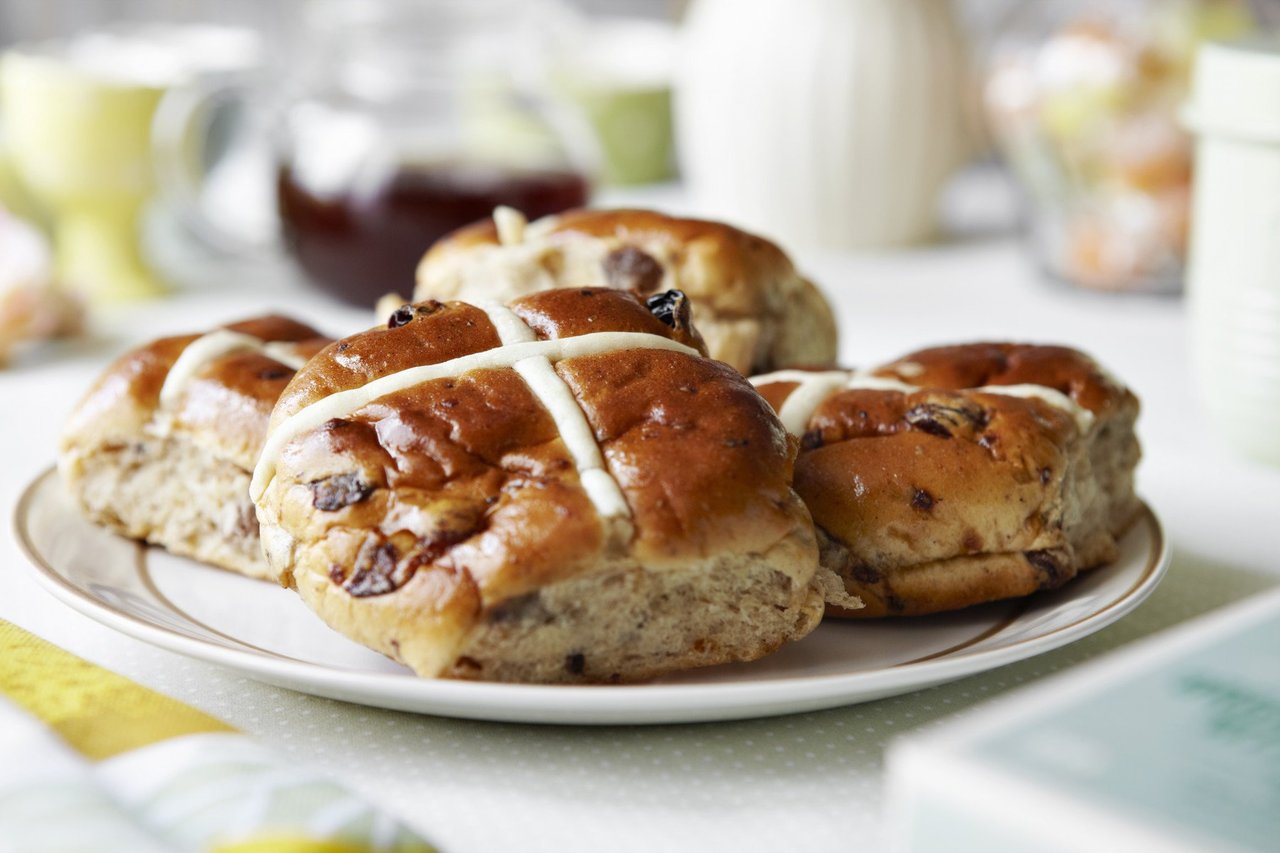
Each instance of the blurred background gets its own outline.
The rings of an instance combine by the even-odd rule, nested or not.
[[[799,250],[894,251],[982,234],[1017,230],[1045,283],[1112,292],[1177,293],[1182,289],[1191,206],[1192,140],[1180,117],[1200,42],[1248,36],[1275,27],[1279,3],[1255,0],[279,0],[7,0],[0,16],[0,286],[45,275],[63,291],[94,302],[158,296],[198,281],[203,259],[269,276],[294,275],[344,301],[367,305],[387,290],[408,290],[417,260],[434,239],[507,203],[534,217],[589,203],[651,205],[728,220]]]

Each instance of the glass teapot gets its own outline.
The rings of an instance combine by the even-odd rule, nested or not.
[[[227,108],[265,114],[278,230],[266,241],[280,245],[314,284],[346,301],[371,305],[382,293],[411,291],[416,263],[435,240],[457,228],[489,216],[496,205],[508,205],[533,218],[586,204],[596,161],[591,134],[574,111],[542,93],[540,59],[559,19],[555,5],[514,0],[326,0],[309,4],[292,80],[264,111],[262,92],[221,90],[194,93],[158,116],[157,128],[170,138],[212,140]],[[193,229],[210,243],[239,250],[247,243],[197,201],[202,176],[189,157],[170,157],[169,180]]]

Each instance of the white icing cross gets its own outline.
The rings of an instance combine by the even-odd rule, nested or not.
[[[922,386],[912,385],[891,377],[883,377],[861,372],[843,370],[816,372],[792,370],[780,370],[772,373],[751,377],[749,381],[756,387],[776,382],[798,383],[784,402],[777,415],[788,432],[798,436],[804,433],[812,416],[824,402],[839,391],[858,389],[897,391],[907,394],[923,390]],[[1093,413],[1056,389],[1036,384],[1018,384],[1014,385],[990,385],[961,390],[966,391],[1038,399],[1072,415],[1081,434],[1087,432],[1094,422]]]
[[[211,362],[225,355],[240,351],[253,351],[260,352],[296,371],[308,360],[298,354],[294,342],[265,341],[257,337],[226,329],[218,329],[195,340],[183,350],[170,369],[160,392],[159,400],[161,408],[172,408],[195,375]]]
[[[420,365],[380,377],[360,387],[348,389],[313,402],[285,419],[267,437],[250,485],[250,497],[257,503],[273,478],[280,453],[289,441],[334,419],[349,415],[379,398],[430,381],[454,377],[475,370],[512,368],[518,371],[536,397],[549,412],[578,469],[584,490],[604,518],[627,518],[631,514],[616,481],[608,472],[591,428],[567,384],[561,379],[552,366],[556,361],[630,349],[657,349],[700,355],[697,350],[660,335],[637,332],[601,332],[550,340],[537,340],[532,330],[510,310],[498,304],[479,305],[489,315],[503,346],[432,364]]]
[[[523,242],[528,221],[522,212],[508,206],[500,205],[494,209],[492,216],[500,244],[504,246],[518,245]]]
[[[546,355],[536,355],[514,363],[513,367],[522,377],[533,394],[550,414],[565,445],[574,461],[584,490],[603,518],[628,518],[631,512],[616,480],[608,471],[593,431],[567,383],[561,378]],[[480,303],[480,307],[487,313],[504,346],[537,340],[535,332],[509,308],[499,303]]]

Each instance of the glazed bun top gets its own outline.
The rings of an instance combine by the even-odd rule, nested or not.
[[[232,323],[205,334],[192,334],[163,338],[135,349],[118,358],[96,381],[71,415],[62,437],[64,451],[126,440],[143,432],[188,432],[199,436],[199,443],[250,471],[257,457],[273,407],[297,368],[331,341],[313,328],[283,316],[272,315]]]
[[[502,336],[486,308],[501,307],[491,303],[474,304],[428,300],[399,307],[385,324],[334,342],[286,389],[273,416],[273,425],[322,398],[416,366],[440,363],[504,346]],[[705,345],[690,321],[688,300],[678,294],[652,296],[653,306],[631,294],[612,294],[597,288],[560,289],[511,303],[510,310],[530,327],[538,340],[565,338],[603,331],[641,333],[670,339],[705,356]]]
[[[1128,388],[1104,369],[1090,355],[1066,346],[1008,343],[975,343],[934,347],[917,351],[875,370],[878,375],[891,376],[918,386],[953,390],[974,389],[986,386],[1041,386],[1055,390],[1096,416],[1102,416],[1119,407],[1136,403],[1136,398]]]
[[[673,217],[646,210],[576,210],[527,223],[517,212],[500,207],[494,217],[457,231],[437,242],[418,265],[416,298],[510,299],[540,290],[569,286],[595,285],[635,291],[643,296],[678,287],[693,301],[693,320],[706,338],[710,355],[746,373],[797,364],[828,365],[835,358],[837,333],[832,311],[816,286],[799,275],[787,255],[772,242],[719,222]]]
[[[411,530],[417,560],[455,562],[485,580],[487,599],[510,597],[598,562],[602,552],[613,558],[627,554],[654,566],[767,548],[794,531],[797,521],[790,479],[794,450],[774,414],[747,381],[725,365],[706,358],[683,294],[668,291],[644,297],[603,287],[540,291],[508,305],[426,301],[400,308],[387,324],[330,345],[301,370],[281,397],[252,487],[256,502],[278,506],[282,517],[312,519],[292,525],[318,536],[334,524],[350,529]]]
[[[826,371],[782,370],[752,377],[752,382],[778,412],[789,430],[800,437],[811,431],[821,417],[829,427],[838,410],[849,410],[836,420],[849,421],[839,433],[851,436],[864,430],[879,433],[900,428],[930,429],[930,421],[920,408],[893,418],[889,411],[868,412],[866,402],[874,409],[923,394],[947,397],[959,395],[989,407],[1032,408],[1048,424],[1074,425],[1076,432],[1087,433],[1098,420],[1121,409],[1137,408],[1138,402],[1132,392],[1087,355],[1070,347],[1008,343],[976,343],[925,348],[868,371]]]

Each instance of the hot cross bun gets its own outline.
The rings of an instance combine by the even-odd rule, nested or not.
[[[866,607],[852,613],[829,601],[829,613],[858,616],[911,615],[948,610],[1058,587],[1080,572],[1116,558],[1118,537],[1139,512],[1132,479],[1140,453],[1134,430],[1138,399],[1084,354],[1065,347],[1010,344],[972,344],[922,350],[867,373],[782,371],[751,380],[801,442],[795,487],[810,508],[819,531],[823,566],[842,577],[846,592],[861,597]]]
[[[534,682],[628,682],[694,666],[755,659],[813,629],[823,610],[823,596],[814,588],[818,546],[808,513],[790,486],[796,445],[748,382],[726,365],[706,357],[683,294],[663,291],[644,298],[605,287],[546,290],[504,304],[424,301],[397,309],[386,325],[333,343],[302,369],[278,402],[252,485],[270,566],[332,627],[427,676]]]
[[[706,339],[709,354],[745,374],[798,364],[831,365],[836,355],[837,330],[832,313],[820,291],[797,272],[788,257],[771,242],[721,223],[673,217],[645,210],[577,210],[528,223],[515,211],[500,207],[493,218],[460,230],[436,243],[418,266],[416,299],[509,299],[546,289],[568,286],[597,285],[637,291],[644,296],[677,287],[693,301],[693,320]]]
[[[281,316],[268,316],[231,324],[208,333],[164,338],[127,353],[108,368],[75,409],[62,435],[58,469],[73,495],[90,517],[128,536],[163,546],[173,552],[256,577],[267,577],[254,508],[248,497],[248,483],[276,401],[300,365],[330,342],[312,328]]]

